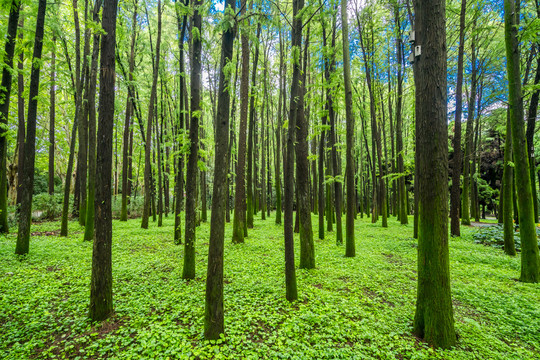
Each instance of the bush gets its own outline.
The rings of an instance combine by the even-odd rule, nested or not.
[[[475,243],[490,246],[497,248],[504,249],[504,230],[502,224],[497,224],[497,225],[480,228],[478,231],[473,234],[473,238]],[[516,251],[521,251],[521,242],[520,237],[519,228],[516,229],[519,230],[514,232],[514,239]],[[536,230],[537,234],[537,239],[540,234],[540,230],[537,226]],[[539,246],[540,248],[540,241]]]
[[[61,215],[62,209],[63,196],[58,194],[49,195],[48,193],[41,193],[33,196],[33,213],[37,213],[36,220],[42,219],[46,219],[53,220]]]

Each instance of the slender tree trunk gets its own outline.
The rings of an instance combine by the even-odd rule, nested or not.
[[[34,50],[32,62],[33,63],[30,82],[29,105],[28,110],[27,121],[26,138],[24,152],[25,160],[22,172],[23,176],[22,181],[21,207],[18,225],[17,243],[15,253],[19,255],[27,254],[29,249],[32,203],[34,180],[35,156],[36,129],[40,75],[40,62],[42,53],[44,30],[46,7],[46,0],[39,0],[35,35]],[[6,192],[5,185],[0,192],[0,208],[3,199],[1,197],[5,196]],[[0,147],[1,151],[7,150],[5,141]],[[5,164],[6,157],[0,155],[0,161]],[[7,230],[7,223],[3,226],[0,219],[0,225]],[[5,165],[1,172],[5,174]],[[2,180],[0,180],[0,186],[2,186]],[[14,22],[16,28],[17,21]],[[2,135],[0,138],[5,139]]]
[[[303,61],[303,72],[300,78],[301,84],[298,89],[299,95],[296,111],[296,144],[295,148],[296,152],[296,173],[297,195],[298,199],[297,206],[297,213],[299,217],[300,247],[300,268],[307,269],[311,269],[315,268],[315,253],[311,220],[311,198],[309,190],[309,185],[310,181],[308,156],[309,152],[307,139],[308,133],[308,122],[305,116],[305,101],[307,65],[310,27],[308,25],[305,41],[305,45]]]
[[[509,81],[509,97],[513,151],[513,157],[515,161],[515,180],[517,191],[517,198],[519,210],[519,217],[521,244],[521,272],[520,281],[525,282],[536,283],[540,281],[540,262],[534,218],[534,213],[527,149],[523,120],[524,116],[521,87],[519,52],[519,46],[517,32],[518,19],[516,19],[516,5],[514,0],[504,0],[505,17],[505,35],[507,62],[507,74]]]
[[[448,161],[447,90],[445,0],[414,0],[415,14],[416,46],[422,46],[423,54],[415,60],[416,110],[417,163],[418,179],[415,190],[419,197],[418,281],[416,310],[413,327],[415,334],[436,348],[450,348],[456,343],[450,285],[448,238]],[[429,43],[429,56],[426,50]]]
[[[2,73],[2,80],[0,88],[0,116],[0,122],[4,129],[7,129],[8,124],[9,106],[12,81],[12,76],[13,60],[15,48],[15,41],[20,10],[20,0],[13,0],[10,7],[10,11],[8,23],[8,28],[4,51],[5,55],[4,60],[4,65]],[[9,227],[7,217],[7,135],[4,130],[0,135],[0,233],[9,233]],[[23,253],[28,253],[27,247]],[[21,174],[23,169],[19,168]]]
[[[281,165],[280,161],[282,152],[281,147],[281,138],[283,123],[282,117],[283,113],[282,108],[285,108],[284,97],[283,75],[284,67],[284,55],[282,34],[280,26],[279,33],[280,62],[279,67],[279,87],[278,101],[277,128],[275,133],[276,141],[276,153],[275,180],[276,202],[276,207],[275,224],[281,224],[282,207],[281,194]]]
[[[132,146],[130,141],[131,127],[131,120],[133,109],[133,102],[134,100],[128,92],[126,103],[125,119],[123,139],[124,146],[123,149],[122,174],[122,197],[120,221],[127,221],[128,210],[127,207],[128,203],[129,175],[130,149]],[[129,82],[128,88],[133,81],[133,75],[135,63],[135,47],[136,39],[138,0],[134,1],[134,6],[132,20],[131,46],[129,64],[129,72],[128,76]]]
[[[502,191],[501,198],[504,197],[504,200],[500,210],[503,215],[504,241],[504,250],[507,255],[514,256],[516,255],[514,240],[513,202],[513,169],[511,164],[512,160],[512,146],[511,123],[510,112],[508,109],[507,114],[506,137],[504,152],[504,163]]]
[[[94,205],[95,199],[96,173],[96,111],[96,102],[95,102],[97,83],[99,49],[100,41],[100,34],[95,32],[93,39],[93,50],[90,71],[90,78],[88,100],[88,148],[89,152],[88,157],[88,192],[84,240],[89,241],[94,239],[95,219],[95,209]],[[99,15],[101,4],[101,0],[97,0],[94,6],[93,17],[94,23],[99,23]]]
[[[349,50],[347,4],[347,0],[341,0],[342,33],[343,41],[343,57],[344,65],[343,69],[344,75],[345,102],[346,118],[346,179],[347,201],[346,228],[346,248],[345,257],[355,257],[355,252],[354,218],[356,213],[355,206],[356,202],[354,198],[356,193],[354,177],[353,151],[354,133],[354,120],[352,110],[352,98],[351,75]]]
[[[224,332],[223,278],[224,229],[225,225],[224,216],[227,190],[226,183],[228,164],[216,155],[215,160],[214,183],[212,202],[211,223],[207,274],[205,306],[205,329],[204,334],[206,339],[219,339]],[[222,42],[218,99],[218,107],[216,121],[216,148],[216,154],[223,154],[228,150],[229,132],[229,112],[230,94],[229,90],[230,76],[225,73],[225,66],[232,61],[235,32],[234,27],[230,27],[223,33]],[[227,0],[226,4],[234,13],[235,5],[234,0]]]
[[[25,118],[24,111],[25,113],[24,84],[24,51],[21,51],[19,55],[18,66],[18,112],[17,147],[18,149],[17,170],[16,191],[16,200],[17,212],[20,207],[21,195],[22,191],[20,186],[21,184],[22,169],[24,165],[24,146],[26,133]],[[24,18],[19,18],[19,26],[18,37],[21,44],[24,40],[24,35],[23,31],[24,23]],[[55,63],[54,54],[53,52],[53,57],[51,61],[51,68],[54,68]]]
[[[203,0],[194,0],[194,14],[192,20],[192,43],[193,51],[191,61],[191,115],[189,133],[190,131],[190,150],[187,167],[186,196],[185,227],[185,244],[183,274],[183,279],[193,279],[195,276],[195,247],[196,217],[196,195],[198,166],[199,132],[199,121],[201,117],[201,60],[202,42],[201,38],[202,18],[199,8],[203,6]],[[198,36],[193,36],[193,32],[198,32]]]
[[[148,110],[146,135],[145,158],[144,185],[145,194],[144,195],[144,203],[141,227],[147,230],[150,213],[153,190],[153,183],[151,159],[152,151],[152,126],[154,114],[154,109],[157,96],[157,82],[160,59],[161,27],[161,1],[158,0],[158,32],[156,46],[156,50],[153,73],[153,78],[151,91]],[[155,211],[153,213],[155,217]]]
[[[534,150],[534,135],[536,124],[536,120],[538,109],[538,105],[540,94],[540,92],[537,88],[532,94],[528,110],[526,134],[530,173],[532,195],[534,211],[534,218],[535,222],[538,222],[538,207],[537,192],[535,172],[536,164]],[[536,73],[534,81],[534,85],[537,86],[540,82],[540,56],[537,55],[537,64]],[[540,7],[537,0],[537,12],[540,17]]]
[[[472,64],[471,83],[471,92],[468,107],[468,112],[465,139],[465,151],[463,161],[463,185],[461,213],[462,217],[462,225],[470,225],[470,200],[471,178],[470,174],[474,137],[474,126],[476,97],[477,85],[476,44],[476,36],[471,43],[471,60]]]
[[[241,85],[240,86],[240,98],[241,102],[240,109],[240,123],[238,145],[238,158],[236,176],[234,217],[233,218],[233,235],[232,239],[233,243],[243,243],[246,230],[246,188],[245,184],[246,150],[246,132],[248,116],[249,84],[249,58],[250,54],[249,45],[249,37],[246,29],[243,29],[241,36],[242,58]],[[246,11],[247,0],[242,0],[241,5],[241,14],[244,15]]]
[[[302,16],[297,15],[302,11],[304,4],[304,0],[293,0],[293,19],[291,39],[291,52],[297,54],[292,60],[291,65],[293,69],[291,90],[290,97],[290,108],[287,141],[285,171],[284,177],[285,183],[284,195],[285,201],[284,224],[285,256],[285,267],[286,297],[289,302],[298,299],[294,259],[293,209],[294,189],[294,150],[296,127],[296,120],[298,111],[301,111],[299,102],[300,82],[300,58],[302,39]]]
[[[96,167],[95,225],[95,231],[96,238],[93,245],[91,285],[89,315],[91,320],[98,321],[106,319],[113,313],[112,290],[112,236],[111,179],[110,175],[112,171],[112,141],[114,121],[115,83],[115,52],[117,0],[108,0],[104,2],[102,25],[105,32],[102,36],[101,47],[100,75],[99,115],[98,141]]]
[[[55,65],[56,63],[56,52],[54,48],[56,42],[56,38],[57,37],[53,36],[53,49],[51,55],[51,72],[50,79],[51,83],[50,88],[50,110],[49,133],[49,154],[48,185],[48,191],[50,195],[54,195],[54,170],[55,148],[55,117],[56,95],[56,77],[55,73],[56,69]]]

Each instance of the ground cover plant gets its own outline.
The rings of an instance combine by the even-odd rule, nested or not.
[[[69,238],[59,238],[59,222],[43,222],[32,226],[31,252],[23,258],[13,254],[16,235],[12,233],[0,239],[0,359],[105,358],[215,359],[264,358],[329,359],[535,359],[540,356],[540,286],[517,281],[520,264],[519,257],[507,257],[500,249],[475,244],[472,240],[474,229],[463,227],[462,238],[450,238],[450,269],[458,346],[447,350],[435,350],[411,334],[415,306],[417,241],[412,238],[412,225],[402,225],[390,218],[387,230],[362,218],[355,221],[356,257],[346,259],[344,246],[337,246],[330,233],[325,241],[315,240],[317,268],[310,270],[297,270],[299,300],[290,303],[285,299],[283,229],[271,221],[255,220],[253,229],[242,245],[226,241],[224,262],[225,336],[218,341],[205,341],[203,336],[204,292],[209,233],[209,225],[203,222],[197,230],[196,251],[196,278],[190,281],[182,280],[183,247],[173,244],[173,219],[168,217],[160,229],[150,222],[151,231],[141,230],[139,219],[113,222],[113,284],[115,315],[104,323],[93,323],[88,320],[88,300],[91,266],[92,243],[82,241],[84,228],[73,222]],[[227,223],[225,237],[231,239],[233,225]],[[298,235],[294,235],[298,255]]]

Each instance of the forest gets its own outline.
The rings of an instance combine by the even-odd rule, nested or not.
[[[540,359],[540,223],[539,214],[540,154],[534,153],[540,137],[536,123],[540,96],[540,0],[33,0],[0,0],[0,358],[7,359],[510,359]]]

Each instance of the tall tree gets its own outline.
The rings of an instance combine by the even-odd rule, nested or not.
[[[12,82],[12,76],[13,60],[15,48],[15,40],[17,33],[17,28],[20,10],[20,0],[12,0],[10,7],[7,36],[4,52],[4,65],[2,73],[2,80],[0,88],[0,122],[4,130],[7,129],[9,110],[10,95]],[[9,233],[9,227],[7,217],[7,175],[6,171],[7,167],[7,133],[3,130],[0,136],[0,233]]]
[[[511,123],[509,108],[507,112],[506,137],[504,152],[504,158],[503,179],[501,193],[502,205],[500,210],[503,215],[504,243],[504,252],[512,257],[516,255],[514,240],[513,202],[514,184],[512,163],[512,146]]]
[[[519,43],[517,30],[518,21],[515,0],[504,0],[505,38],[507,62],[507,70],[513,153],[515,168],[515,185],[517,192],[517,200],[519,211],[520,234],[522,247],[521,260],[521,270],[520,281],[525,282],[536,283],[540,281],[540,261],[534,219],[534,211],[529,170],[529,163],[527,153],[527,146],[523,121],[524,117],[522,92],[521,87]]]
[[[244,242],[244,237],[247,225],[246,222],[246,197],[245,178],[246,156],[246,132],[248,116],[249,84],[249,58],[250,54],[248,30],[245,24],[249,20],[244,18],[241,33],[242,65],[240,91],[240,122],[238,142],[238,158],[236,170],[235,201],[233,223],[233,235],[232,239],[233,243],[240,243]],[[242,0],[241,5],[241,14],[245,17],[247,0]]]
[[[224,220],[227,190],[227,177],[228,163],[218,156],[215,156],[214,184],[212,202],[211,222],[206,290],[205,315],[205,339],[218,339],[224,331],[223,274],[224,230],[225,224]],[[233,24],[234,20],[235,0],[227,0],[224,12],[222,44],[216,125],[215,148],[216,154],[223,154],[228,151],[229,133],[230,92],[229,88],[231,72],[226,72],[226,66],[231,63],[232,59],[235,31]]]
[[[355,185],[354,164],[353,153],[354,131],[354,120],[352,110],[352,99],[351,76],[349,48],[348,29],[347,0],[341,0],[342,33],[343,41],[343,62],[345,99],[346,121],[346,180],[347,202],[346,227],[346,251],[345,256],[350,257],[355,257],[354,219],[356,214],[356,205],[355,196],[356,192]]]
[[[48,158],[49,162],[48,177],[48,193],[53,196],[54,192],[54,178],[55,140],[55,136],[56,94],[56,53],[55,49],[56,41],[56,36],[53,35],[53,49],[51,53],[51,64],[50,83],[51,81],[50,90],[50,105],[49,138],[49,154]]]
[[[144,198],[144,203],[141,227],[147,230],[150,213],[150,209],[153,190],[152,164],[151,160],[152,148],[152,126],[154,115],[154,111],[157,95],[157,83],[160,59],[161,33],[162,12],[161,1],[158,0],[158,31],[156,43],[156,50],[153,71],[153,78],[148,110],[146,134],[145,157],[144,184],[144,189],[145,193]]]
[[[419,198],[418,268],[418,280],[416,310],[414,321],[414,333],[434,347],[449,348],[456,343],[450,285],[448,238],[448,157],[447,98],[447,76],[445,0],[414,0],[416,41],[415,46],[421,46],[422,55],[417,57],[414,65],[416,93],[416,143],[418,182],[415,187]]]
[[[97,77],[98,71],[97,67],[98,63],[100,38],[100,33],[96,31],[93,35],[93,45],[91,61],[89,73],[89,83],[87,99],[88,103],[88,186],[87,203],[84,240],[89,241],[93,240],[95,227],[95,209],[94,205],[95,199],[96,173],[96,100]],[[102,4],[102,0],[96,0],[93,11],[93,20],[96,24],[99,23],[99,15]],[[83,216],[82,211],[80,216]]]
[[[461,132],[462,102],[463,69],[464,57],[465,29],[466,0],[462,0],[461,3],[458,56],[457,80],[456,87],[456,106],[454,126],[454,136],[452,144],[454,150],[453,154],[452,171],[452,183],[450,205],[451,231],[451,236],[460,236],[460,184],[462,160],[461,149]]]
[[[117,0],[106,0],[103,7],[102,24],[104,32],[101,43],[100,76],[99,108],[98,131],[97,136],[98,140],[96,166],[96,170],[95,223],[95,239],[93,246],[91,284],[89,316],[92,321],[100,321],[106,319],[113,313],[112,292],[112,215],[111,200],[112,147],[114,119],[115,85],[115,55],[116,33]]]
[[[198,163],[199,133],[199,121],[201,117],[201,63],[202,41],[201,37],[202,19],[201,10],[203,4],[203,0],[196,0],[193,2],[194,8],[194,14],[192,20],[191,38],[192,42],[191,73],[191,115],[189,133],[190,131],[190,149],[187,167],[186,196],[185,227],[185,244],[183,274],[183,279],[193,279],[195,276],[195,235],[197,219],[196,218],[196,204]]]
[[[40,76],[40,62],[42,53],[44,30],[46,7],[46,0],[39,0],[35,36],[34,48],[30,83],[29,102],[27,120],[26,138],[25,142],[24,153],[25,159],[22,171],[23,176],[22,178],[21,209],[18,224],[18,233],[15,253],[21,255],[28,254],[29,248],[33,190],[34,182],[36,131],[38,99]]]
[[[293,0],[293,19],[291,39],[291,51],[293,54],[291,66],[293,71],[290,98],[290,106],[288,130],[286,154],[285,171],[284,177],[285,183],[284,194],[285,200],[284,223],[285,257],[285,266],[286,296],[287,300],[292,301],[298,299],[294,259],[293,209],[294,193],[294,149],[296,129],[296,115],[300,108],[299,100],[300,84],[300,59],[302,39],[302,16],[300,15],[304,5],[304,0]]]
[[[311,207],[309,165],[308,157],[309,153],[307,137],[308,135],[308,123],[305,112],[305,101],[307,66],[310,26],[308,25],[305,41],[302,76],[300,76],[299,95],[296,111],[296,143],[295,147],[296,155],[296,174],[297,212],[299,219],[300,247],[300,268],[311,269],[315,268],[315,254],[313,238],[313,233],[311,221]]]
[[[131,119],[134,108],[133,102],[134,100],[129,91],[126,102],[125,121],[123,139],[124,148],[123,146],[122,175],[122,195],[121,206],[120,221],[127,221],[127,215],[128,211],[127,209],[128,201],[129,173],[128,169],[129,161],[130,135],[131,131]],[[133,81],[133,75],[135,63],[135,47],[137,35],[137,19],[138,1],[136,0],[133,3],[134,6],[131,25],[131,44],[129,62],[129,73],[128,75],[129,87]]]

